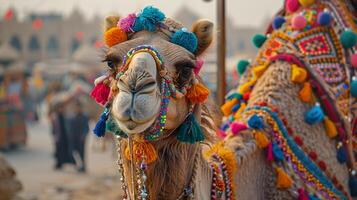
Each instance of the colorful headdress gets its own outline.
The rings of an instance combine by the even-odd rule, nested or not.
[[[105,31],[104,36],[104,40],[106,45],[110,47],[120,43],[125,42],[129,38],[131,34],[144,30],[148,31],[153,32],[160,30],[164,30],[169,33],[171,40],[169,40],[173,43],[183,47],[192,53],[196,52],[198,45],[198,41],[196,35],[185,28],[176,29],[173,27],[166,25],[164,21],[166,20],[165,14],[158,9],[151,6],[146,6],[140,13],[136,14],[134,13],[130,14],[126,17],[119,20],[117,26]]]

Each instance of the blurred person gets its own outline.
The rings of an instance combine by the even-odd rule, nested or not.
[[[76,154],[80,155],[79,156],[79,163],[77,163],[78,168],[78,172],[86,172],[85,151],[85,149],[86,137],[89,131],[89,119],[86,113],[83,112],[82,104],[78,98],[72,100],[71,106],[69,106],[70,110],[72,111],[68,116],[68,130],[70,141],[70,145],[73,156]]]
[[[68,130],[66,126],[65,107],[67,103],[67,93],[62,92],[54,96],[52,100],[49,111],[49,115],[52,127],[52,133],[54,141],[55,146],[54,150],[55,164],[54,168],[57,170],[62,169],[64,164],[75,164],[73,156],[70,149],[70,142]]]

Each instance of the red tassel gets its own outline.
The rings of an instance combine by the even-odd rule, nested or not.
[[[103,83],[98,83],[93,89],[90,95],[98,104],[105,105],[107,103],[110,91],[110,88],[106,85]]]
[[[266,152],[266,158],[268,162],[272,162],[274,159],[272,147],[272,143],[270,142],[267,147]]]
[[[303,188],[299,188],[301,189],[298,189],[298,200],[309,200],[309,198],[306,193],[304,189]]]

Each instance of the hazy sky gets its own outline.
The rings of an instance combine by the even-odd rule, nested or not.
[[[27,13],[33,11],[45,12],[50,11],[57,11],[68,15],[74,7],[78,7],[88,18],[92,17],[96,12],[102,15],[108,14],[116,12],[125,15],[129,12],[138,11],[146,5],[153,5],[159,8],[165,12],[167,16],[173,15],[177,9],[184,5],[199,13],[204,17],[213,20],[215,19],[215,0],[207,3],[202,0],[0,0],[0,13],[3,14],[6,9],[11,6],[17,9],[20,16],[21,17]],[[266,17],[270,17],[283,5],[283,0],[226,0],[227,8],[227,15],[232,18],[235,24],[242,25],[259,26]]]

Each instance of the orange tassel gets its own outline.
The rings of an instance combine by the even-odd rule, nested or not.
[[[299,95],[299,96],[301,100],[302,101],[306,103],[312,102],[312,91],[311,84],[309,82],[305,82],[302,89],[300,90]]]
[[[292,179],[290,177],[282,168],[278,167],[276,168],[277,178],[277,188],[280,189],[287,189],[291,187],[293,183]]]
[[[209,94],[209,89],[204,86],[204,85],[200,83],[196,83],[192,85],[192,86],[187,92],[186,96],[193,104],[202,103],[208,98]]]
[[[329,138],[333,138],[337,136],[338,134],[337,129],[334,123],[327,117],[324,120],[325,127],[326,131],[326,135],[327,134]]]
[[[256,145],[257,143],[258,147],[263,148],[267,147],[269,145],[270,141],[265,134],[259,131],[256,131],[254,136],[256,141]]]
[[[238,102],[238,101],[235,97],[234,99],[228,100],[225,104],[221,106],[221,111],[223,112],[224,116],[229,116],[232,112],[232,110],[233,106],[237,104]]]
[[[147,164],[149,164],[157,160],[157,153],[154,146],[151,143],[147,142],[138,142],[134,141],[133,147],[134,159],[135,162],[140,162],[144,159]],[[129,160],[131,160],[130,150],[128,146],[127,146],[124,153],[126,158]]]
[[[123,42],[127,40],[127,36],[126,32],[121,29],[117,27],[112,27],[114,28],[111,28],[104,33],[104,41],[107,46],[111,47],[115,45]]]

